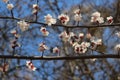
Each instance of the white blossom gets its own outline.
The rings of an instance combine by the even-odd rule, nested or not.
[[[50,27],[52,24],[56,24],[56,19],[55,19],[49,14],[46,15],[48,16],[44,16],[46,22]]]
[[[35,71],[36,69],[36,68],[31,61],[26,61],[26,65],[30,70]]]
[[[92,22],[104,23],[104,20],[102,16],[101,18],[101,14],[99,12],[95,12],[92,14],[91,21]]]
[[[112,24],[113,22],[113,18],[114,17],[111,16],[107,17],[107,19],[108,23]]]
[[[69,20],[69,16],[64,14],[62,14],[58,16],[58,18],[61,22],[62,24],[66,25],[67,24]]]
[[[12,10],[14,7],[14,5],[12,4],[7,4],[7,8],[8,10]]]
[[[33,9],[38,9],[38,4],[33,4]]]
[[[53,53],[59,53],[59,51],[60,51],[58,47],[54,47],[53,49]]]
[[[29,26],[29,24],[23,20],[24,21],[21,21],[17,22],[18,25],[22,31],[24,31],[28,30]]]
[[[45,44],[44,42],[43,42],[39,44],[39,49],[37,50],[42,51],[48,50],[48,48]]]
[[[49,34],[49,33],[46,29],[45,27],[41,27],[40,31],[41,31],[44,36],[48,36]]]

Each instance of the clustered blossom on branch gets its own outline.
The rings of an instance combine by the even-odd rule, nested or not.
[[[9,64],[8,63],[4,63],[1,67],[0,65],[0,70],[1,72],[5,72],[8,71],[9,67]]]
[[[22,21],[17,22],[18,25],[22,31],[24,31],[28,30],[28,29],[30,25],[30,24],[26,22],[24,20]]]
[[[26,61],[26,65],[30,70],[35,71],[36,69],[36,68],[31,61]]]

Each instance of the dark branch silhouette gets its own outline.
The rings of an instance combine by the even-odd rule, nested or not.
[[[70,60],[83,59],[87,59],[100,58],[119,58],[120,60],[120,55],[106,54],[102,55],[88,55],[74,56],[65,57],[59,56],[42,56],[44,57],[40,56],[19,56],[5,55],[0,55],[0,58],[7,59],[20,59],[33,60]]]
[[[93,25],[80,25],[82,26],[69,25],[55,24],[51,25],[53,26],[56,26],[70,28],[89,28],[102,27],[114,27],[118,26],[116,27],[120,26],[120,23],[115,23],[111,24],[107,24]],[[24,19],[17,18],[13,17],[0,17],[0,19],[8,19],[19,20],[17,21],[21,20],[24,20]],[[31,21],[25,20],[26,22],[31,23],[40,24],[41,25],[45,25],[46,26],[48,24],[44,23],[35,21]]]

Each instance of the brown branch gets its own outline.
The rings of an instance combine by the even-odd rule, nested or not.
[[[19,56],[5,55],[0,55],[0,58],[7,59],[20,59],[33,60],[70,60],[83,59],[87,59],[100,58],[116,58],[120,59],[120,55],[106,54],[102,55],[88,55],[74,56],[69,57],[71,56],[67,57],[57,56],[42,56],[44,57],[40,56]]]
[[[112,26],[116,27],[114,26],[120,26],[120,23],[114,23],[112,24],[108,24],[94,25],[83,25],[79,26],[69,25],[55,24],[51,25],[54,26],[56,26],[70,28],[89,28],[102,27],[114,27]],[[13,17],[0,17],[0,19],[9,19],[18,20],[19,21],[20,20],[24,20],[24,19],[17,18]],[[34,21],[30,21],[26,20],[25,21],[29,23],[33,23],[42,25],[46,25],[48,24],[40,22]]]

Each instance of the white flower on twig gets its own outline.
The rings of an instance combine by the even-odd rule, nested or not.
[[[12,4],[7,4],[7,8],[8,10],[12,10],[14,7],[14,5]]]
[[[18,25],[22,31],[24,31],[28,30],[28,29],[30,25],[26,22],[24,20],[22,21],[17,22]]]
[[[46,22],[50,27],[52,24],[56,24],[56,19],[54,19],[50,14],[46,14],[48,15],[44,16]]]
[[[58,16],[58,20],[59,19],[61,23],[66,25],[67,24],[69,20],[69,16],[64,14],[62,14]]]
[[[36,68],[31,61],[26,61],[26,65],[30,70],[35,71],[36,69]]]

